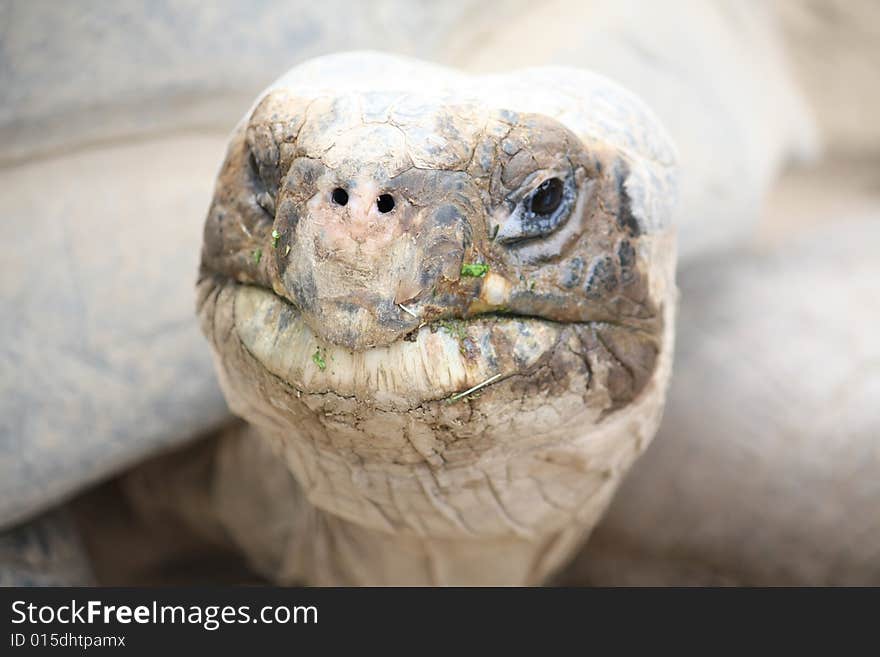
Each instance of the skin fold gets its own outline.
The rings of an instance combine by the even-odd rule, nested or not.
[[[222,522],[239,547],[269,579],[327,584],[529,584],[541,582],[577,549],[605,509],[620,479],[657,430],[669,373],[675,308],[674,247],[668,216],[674,194],[674,152],[657,122],[637,99],[601,78],[561,68],[477,79],[407,60],[365,54],[355,69],[351,55],[324,58],[295,69],[262,96],[232,137],[206,221],[199,289],[199,313],[231,410],[256,427],[247,450],[232,446],[234,466],[214,475],[215,492],[254,487],[273,466],[293,474],[288,491],[259,500],[266,523],[239,532],[237,515]],[[271,548],[282,525],[297,547],[280,556]],[[406,86],[415,77],[430,95]]]

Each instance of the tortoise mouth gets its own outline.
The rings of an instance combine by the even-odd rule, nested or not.
[[[232,318],[234,332],[241,346],[265,371],[300,393],[311,394],[330,393],[392,409],[410,408],[431,401],[460,401],[513,376],[527,374],[540,367],[567,340],[577,341],[570,324],[534,317],[493,313],[481,314],[465,319],[439,319],[422,325],[390,344],[357,351],[325,341],[313,331],[297,308],[286,299],[263,287],[227,280],[217,297],[214,313],[224,304]],[[222,355],[223,347],[214,343]]]

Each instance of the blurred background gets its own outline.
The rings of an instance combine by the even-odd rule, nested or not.
[[[0,528],[28,528],[25,522],[155,452],[184,444],[230,421],[194,317],[194,285],[203,220],[229,133],[261,89],[299,61],[340,50],[378,49],[479,72],[548,64],[585,67],[606,75],[641,95],[666,124],[680,150],[683,177],[679,217],[683,319],[699,325],[726,280],[743,281],[730,305],[769,294],[761,303],[783,313],[761,329],[783,343],[789,327],[811,322],[817,340],[790,354],[773,342],[750,348],[758,367],[740,376],[714,377],[700,345],[742,344],[729,319],[683,337],[665,427],[614,506],[588,565],[570,575],[578,582],[682,582],[688,577],[668,564],[685,563],[687,573],[744,573],[743,580],[823,583],[880,576],[879,460],[877,339],[866,335],[880,305],[876,287],[877,223],[880,213],[880,4],[867,0],[715,1],[522,0],[213,2],[1,0],[0,5],[0,263]],[[810,290],[785,286],[833,253],[839,260],[869,264],[840,278],[843,322],[856,336],[815,327],[802,310],[813,302]],[[830,402],[830,393],[799,388],[798,373],[821,378],[824,361],[841,359],[840,342],[852,346],[845,361],[868,372],[846,395],[856,402],[826,433],[810,434],[816,405]],[[863,510],[865,520],[848,535],[834,509],[802,531],[803,520],[801,492],[814,486],[823,500],[838,495],[840,509]],[[722,389],[727,384],[753,391],[752,383],[769,364],[786,373],[783,398]],[[821,451],[843,430],[843,460],[865,465],[851,491],[834,472],[834,455]],[[742,496],[741,453],[768,478],[792,483],[783,490],[758,486]],[[813,241],[824,246],[850,235],[838,250],[803,246],[806,260],[784,259],[803,234],[835,226]],[[780,418],[779,407],[807,409],[782,429],[774,421],[737,425],[743,403],[754,417]],[[797,448],[810,457],[799,465],[778,455],[791,431],[810,443]],[[758,523],[768,533],[757,554],[735,548]],[[782,567],[784,547],[796,544],[808,552],[797,567]],[[799,501],[780,504],[778,518],[756,512],[782,495]],[[655,545],[640,542],[660,524],[670,533]],[[716,485],[713,506],[690,504]],[[0,556],[22,550],[22,539],[0,546]],[[679,478],[681,467],[704,473],[694,481]],[[730,519],[709,531],[706,517]],[[762,357],[760,348],[781,356],[779,362]],[[843,546],[828,541],[843,530]],[[691,284],[715,279],[714,288]]]

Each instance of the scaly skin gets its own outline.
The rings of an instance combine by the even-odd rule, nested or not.
[[[662,413],[674,337],[674,246],[669,218],[675,187],[673,150],[659,125],[637,99],[602,78],[567,69],[534,69],[511,75],[475,78],[409,60],[361,54],[321,58],[293,70],[263,95],[233,135],[206,222],[198,308],[230,407],[260,433],[246,444],[225,442],[218,491],[248,490],[267,522],[236,532],[235,518],[225,515],[229,530],[257,568],[276,581],[306,580],[318,584],[527,584],[541,582],[571,555],[601,516],[623,474],[652,438]],[[299,483],[261,496],[259,482],[283,463]],[[262,559],[281,525],[297,533],[282,556]],[[382,212],[381,195],[393,197],[394,209]]]

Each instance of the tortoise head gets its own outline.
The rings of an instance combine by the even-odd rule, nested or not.
[[[357,351],[393,344],[427,323],[449,318],[464,319],[490,313],[542,318],[562,322],[618,322],[637,327],[657,317],[657,301],[648,295],[648,252],[640,246],[645,224],[633,213],[632,157],[602,142],[585,143],[555,118],[533,113],[399,97],[383,92],[342,93],[333,97],[303,98],[285,87],[267,93],[234,138],[223,167],[205,229],[204,270],[266,287],[296,308],[315,335],[329,343]]]
[[[222,382],[234,411],[297,447],[288,459],[299,479],[311,481],[308,495],[317,505],[363,524],[374,506],[383,509],[373,524],[411,525],[392,502],[376,500],[361,487],[366,480],[400,467],[471,471],[482,481],[489,458],[494,466],[537,457],[536,446],[592,436],[595,447],[613,439],[606,418],[625,407],[643,415],[622,445],[633,454],[646,444],[659,417],[671,348],[674,254],[669,217],[675,186],[673,150],[655,119],[635,98],[603,79],[581,72],[541,68],[513,75],[475,78],[417,63],[341,57],[320,60],[296,69],[261,97],[233,135],[205,225],[200,286],[202,328],[213,344]],[[365,469],[364,479],[310,466],[323,458]],[[453,509],[468,506],[453,497],[474,492],[466,486],[435,493]],[[483,518],[480,525],[489,533],[511,531],[508,520]],[[565,517],[550,507],[540,520]],[[586,487],[582,470],[573,489]]]

